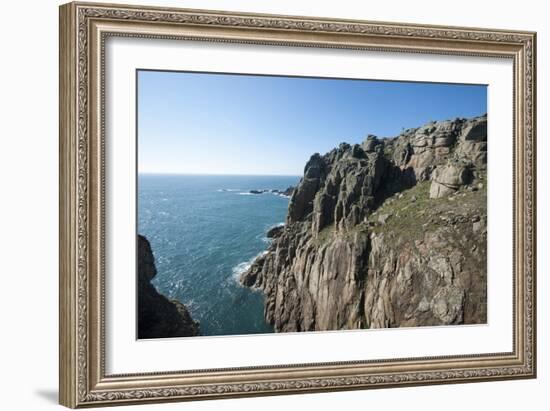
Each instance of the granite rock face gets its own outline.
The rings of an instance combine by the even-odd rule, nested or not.
[[[452,193],[467,183],[470,179],[470,171],[467,166],[459,164],[447,163],[446,165],[437,167],[433,170],[431,178],[432,182],[430,190],[430,198],[437,198],[445,196]]]
[[[138,235],[138,248],[137,252],[138,262],[138,339],[194,336],[199,335],[199,323],[193,320],[186,306],[180,302],[174,300],[170,300],[158,292],[151,281],[157,273],[153,253],[149,242],[144,236]]]
[[[303,177],[292,194],[284,227],[279,228],[266,253],[257,259],[241,277],[242,285],[261,289],[266,297],[265,318],[279,332],[486,323],[486,199],[487,117],[434,122],[418,128],[406,130],[397,137],[380,139],[370,134],[361,145],[342,144],[325,155],[314,154],[306,164]]]

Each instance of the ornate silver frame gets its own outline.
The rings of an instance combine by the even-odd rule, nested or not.
[[[60,7],[60,403],[69,407],[76,407],[309,392],[525,378],[536,377],[535,234],[536,222],[535,194],[536,98],[536,34],[528,32],[324,19],[299,17],[84,3],[70,3]],[[121,36],[296,46],[360,49],[414,53],[486,56],[512,59],[514,64],[514,275],[514,348],[512,352],[476,355],[297,365],[128,375],[106,375],[104,364],[104,219],[103,76],[105,39],[110,36]]]

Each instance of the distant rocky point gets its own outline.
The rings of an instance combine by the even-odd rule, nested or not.
[[[138,235],[138,248],[137,252],[138,264],[138,339],[173,337],[182,337],[199,335],[199,323],[193,320],[186,306],[180,302],[175,300],[170,300],[158,292],[151,282],[157,273],[153,253],[149,242],[143,235]]]
[[[278,331],[310,331],[487,323],[487,203],[486,199],[487,159],[487,115],[473,118],[431,122],[421,127],[404,130],[398,137],[381,139],[370,134],[362,144],[343,144],[324,155],[313,154],[305,166],[303,178],[292,192],[284,227],[273,227],[268,234],[273,240],[266,253],[257,258],[240,279],[243,285],[260,289],[265,295],[265,319]]]
[[[282,190],[274,189],[258,189],[250,190],[249,193],[252,194],[259,194],[270,193],[277,194],[283,196],[290,197],[294,191],[295,187],[291,186],[286,189],[281,191]]]

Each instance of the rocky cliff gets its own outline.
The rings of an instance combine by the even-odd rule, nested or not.
[[[153,255],[149,241],[144,236],[138,235],[138,247],[137,251],[138,263],[138,338],[142,339],[151,338],[180,337],[199,335],[199,324],[192,319],[185,305],[177,301],[168,299],[157,291],[151,282],[157,273]]]
[[[242,284],[260,289],[266,294],[265,318],[278,332],[486,323],[486,220],[487,117],[434,122],[418,128],[405,130],[398,137],[380,139],[370,134],[361,145],[342,144],[325,155],[314,154],[306,164],[303,177],[291,196],[285,227],[276,232],[266,254],[259,257],[241,277]]]

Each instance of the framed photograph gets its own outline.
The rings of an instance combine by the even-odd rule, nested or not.
[[[70,3],[60,7],[60,403],[71,408],[123,404],[527,378],[536,377],[535,225],[536,33],[512,31],[83,3]]]

